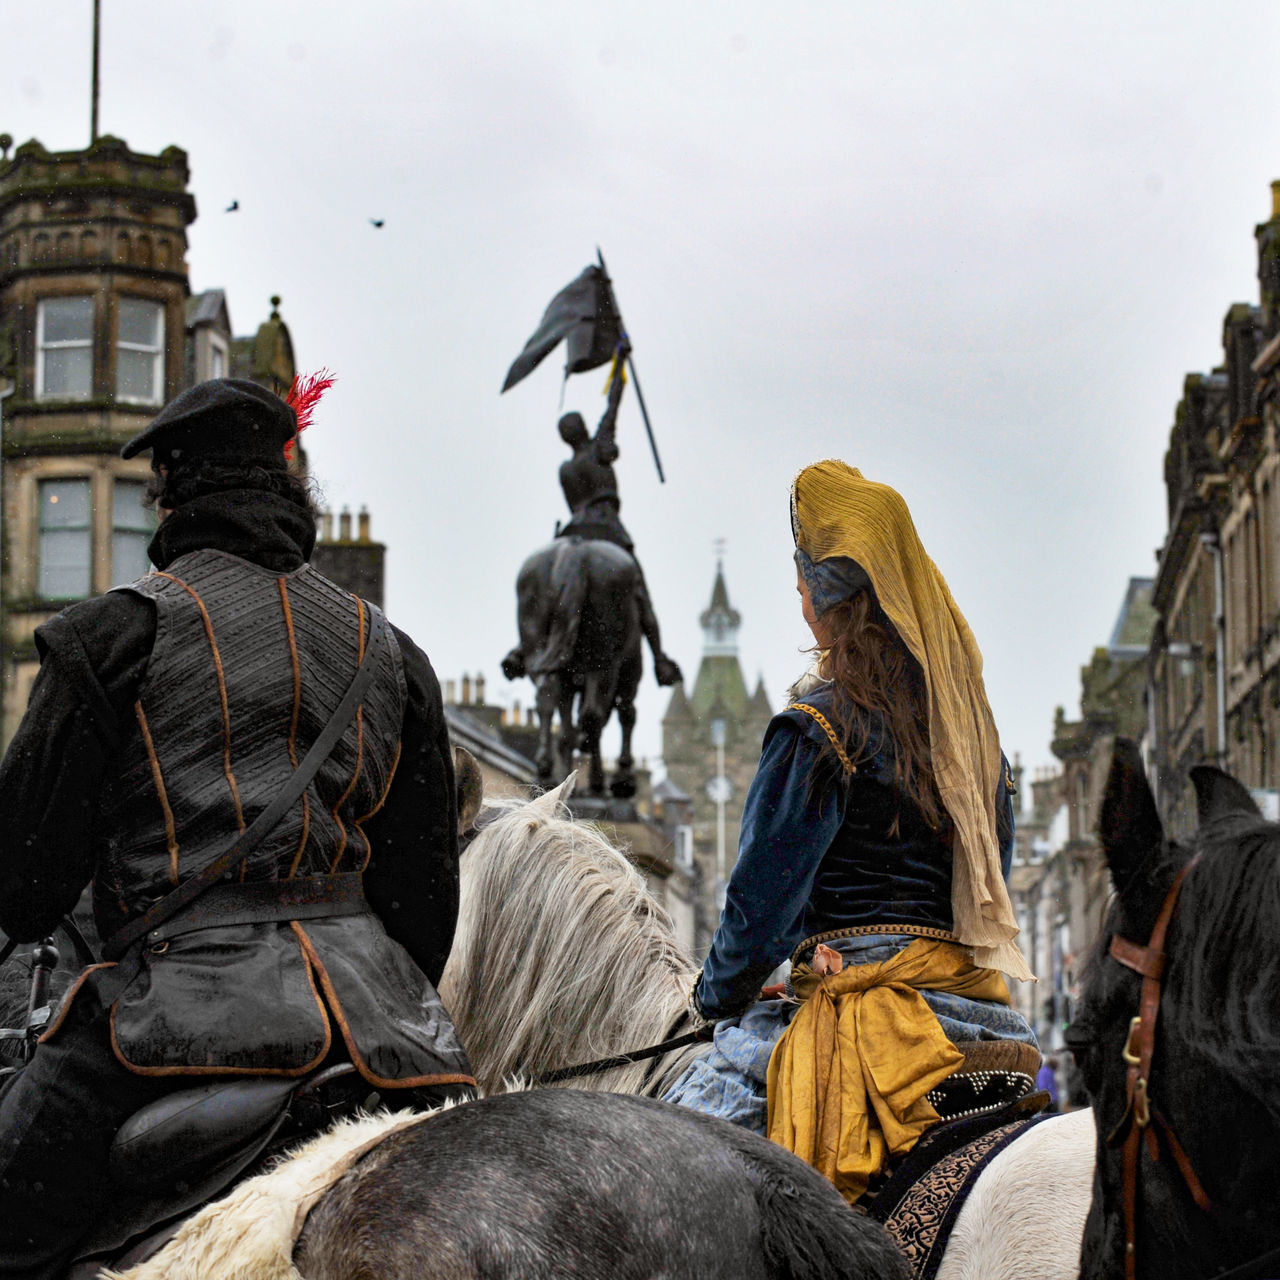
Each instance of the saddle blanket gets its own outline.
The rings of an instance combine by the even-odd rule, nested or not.
[[[868,1207],[869,1216],[881,1221],[909,1262],[914,1280],[934,1280],[955,1222],[977,1178],[994,1157],[1030,1127],[1049,1117],[1040,1115],[1010,1119],[1007,1109],[992,1128],[990,1116],[944,1125],[925,1137],[888,1179]]]

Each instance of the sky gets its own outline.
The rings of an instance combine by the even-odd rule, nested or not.
[[[1220,363],[1222,319],[1231,303],[1258,301],[1253,226],[1271,216],[1270,181],[1280,177],[1280,8],[1273,0],[863,3],[502,3],[222,1],[213,6],[102,0],[100,129],[149,154],[175,143],[188,153],[199,218],[188,231],[191,289],[225,288],[235,333],[252,333],[279,293],[300,368],[337,373],[305,444],[328,506],[369,507],[374,536],[388,544],[387,611],[423,645],[442,680],[484,673],[490,702],[530,704],[530,683],[504,681],[497,664],[516,639],[514,581],[521,563],[567,514],[555,474],[568,452],[556,433],[562,393],[559,353],[504,396],[501,381],[552,295],[604,249],[667,477],[659,484],[631,390],[619,415],[621,504],[671,653],[694,679],[720,538],[748,684],[760,675],[775,706],[806,662],[786,509],[790,480],[808,462],[837,456],[899,490],[984,651],[986,684],[1006,752],[1034,768],[1049,764],[1054,707],[1078,714],[1080,668],[1109,637],[1130,576],[1152,576],[1167,526],[1162,461],[1185,374]],[[29,0],[5,6],[0,131],[59,151],[89,143],[92,0]],[[647,669],[638,707],[637,754],[657,763],[666,699]],[[593,422],[603,410],[603,370],[571,378],[563,402]]]

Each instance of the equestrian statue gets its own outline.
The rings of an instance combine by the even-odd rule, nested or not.
[[[516,582],[519,642],[501,662],[507,679],[528,676],[535,683],[539,725],[536,765],[540,782],[549,784],[554,772],[553,721],[559,714],[560,773],[573,771],[575,750],[589,756],[589,790],[597,797],[606,792],[599,740],[611,713],[616,709],[622,734],[616,769],[608,790],[616,797],[629,797],[636,791],[631,736],[635,721],[635,699],[642,671],[641,640],[649,644],[659,685],[674,685],[682,679],[680,668],[662,649],[659,626],[632,540],[620,519],[620,499],[613,464],[619,456],[615,429],[631,350],[602,264],[589,267],[551,302],[540,327],[510,370],[504,390],[520,379],[564,337],[567,345],[566,376],[612,361],[607,406],[593,437],[579,412],[566,413],[559,421],[559,433],[573,455],[560,466],[559,479],[571,517],[557,527],[553,541],[526,558]]]

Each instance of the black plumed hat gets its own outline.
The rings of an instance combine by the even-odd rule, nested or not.
[[[130,440],[121,450],[121,457],[130,458],[150,448],[155,462],[171,466],[196,458],[228,462],[243,462],[286,470],[286,447],[297,433],[298,423],[294,408],[260,384],[242,379],[214,379],[196,385],[173,399],[142,432]]]

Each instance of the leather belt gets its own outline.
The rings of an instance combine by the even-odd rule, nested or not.
[[[360,872],[269,881],[220,884],[211,887],[179,915],[143,935],[142,946],[152,947],[188,933],[210,928],[362,914],[372,912],[364,893]]]

